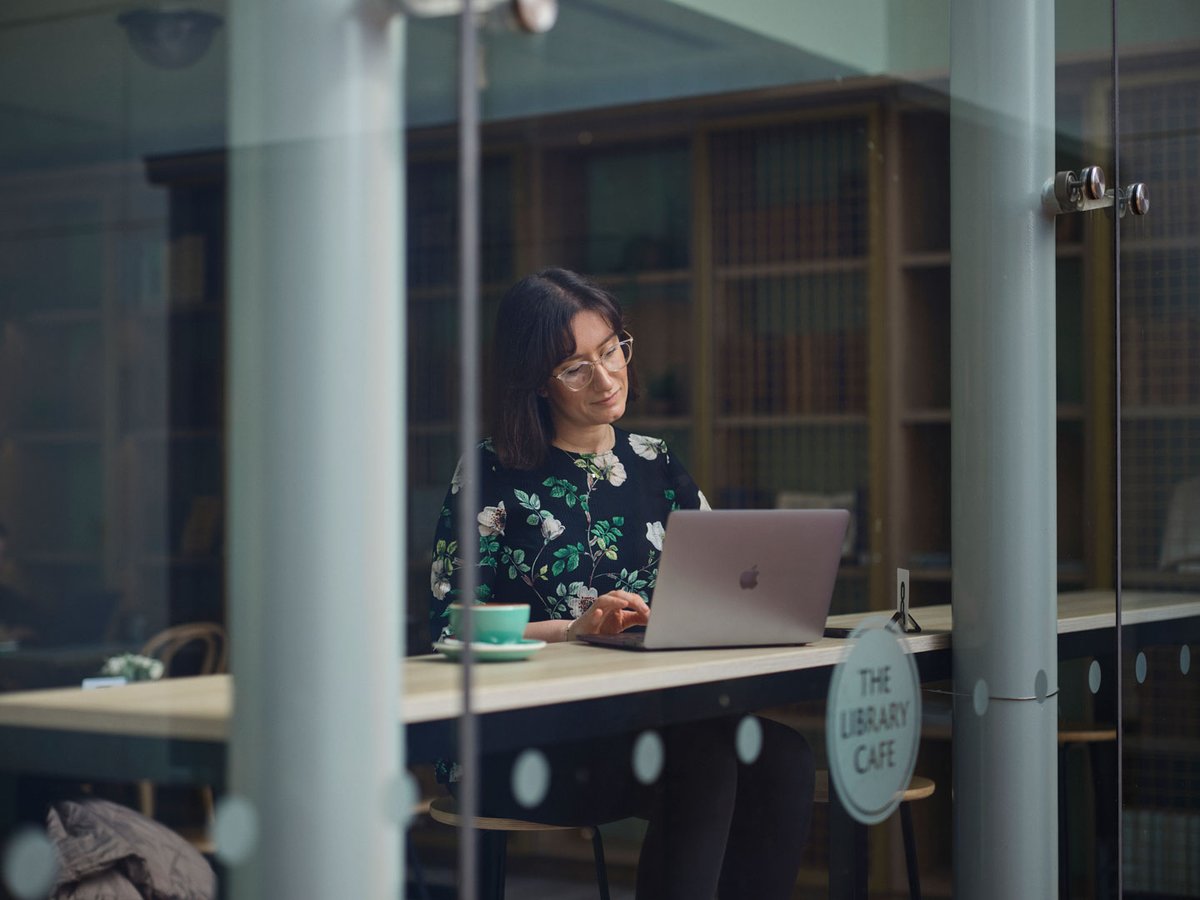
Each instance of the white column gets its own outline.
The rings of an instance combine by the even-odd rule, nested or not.
[[[1057,779],[1055,761],[1057,708],[1056,587],[1056,415],[1054,226],[1040,206],[1041,185],[1054,173],[1054,4],[1038,0],[954,0],[951,7],[951,161],[952,521],[955,709],[954,728],[954,895],[963,898],[1053,897],[1057,892]]]
[[[260,822],[257,848],[232,874],[238,898],[297,897],[393,898],[400,895],[402,834],[396,820],[403,741],[399,723],[403,542],[403,421],[402,22],[370,4],[348,0],[235,0],[231,5],[230,135],[229,470],[229,600],[236,693],[229,790],[251,802]]]

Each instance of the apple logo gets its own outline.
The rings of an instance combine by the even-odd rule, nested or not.
[[[759,573],[756,563],[751,569],[743,571],[740,577],[740,587],[747,590],[755,588],[758,583],[758,577]]]

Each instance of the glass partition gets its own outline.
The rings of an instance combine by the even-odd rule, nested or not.
[[[160,679],[167,694],[194,675],[228,672],[225,410],[227,311],[225,100],[228,36],[223,12],[160,13],[87,3],[6,7],[0,21],[0,336],[0,697],[57,696],[91,684]],[[47,896],[56,876],[46,835],[62,853],[125,828],[124,817],[151,817],[183,839],[180,874],[197,889],[214,886],[214,872],[199,853],[214,851],[208,826],[225,781],[220,755],[212,746],[190,761],[161,742],[140,750],[116,736],[101,753],[70,729],[81,715],[69,710],[58,724],[6,732],[3,784],[4,883],[13,897]],[[163,734],[170,710],[144,713],[152,729]]]
[[[403,872],[405,896],[465,895],[460,841],[474,831],[477,887],[525,897],[666,895],[658,879],[721,896],[902,895],[917,877],[923,896],[965,895],[955,870],[1001,853],[961,825],[1007,827],[1004,778],[960,752],[964,733],[990,753],[1009,739],[1045,792],[1025,829],[1052,842],[1059,896],[1195,896],[1195,621],[1198,392],[1193,203],[1197,18],[1183,4],[1119,5],[1116,68],[1110,3],[1065,1],[1021,42],[970,17],[980,4],[802,4],[573,0],[530,33],[508,3],[475,3],[480,111],[478,346],[463,346],[457,11],[420,5],[345,27],[323,4],[298,5],[269,28],[257,2],[117,11],[81,1],[0,12],[0,721],[0,807],[9,893],[44,897],[61,873],[53,849],[80,800],[108,799],[195,841],[197,873],[230,897],[296,854],[316,870],[375,846],[383,881]],[[814,646],[624,652],[567,643],[616,597],[632,621],[663,595],[659,572],[678,513],[705,507],[729,511],[848,510],[848,526],[828,550],[830,625],[848,629],[897,607],[897,570],[906,570],[923,710],[911,801],[868,829],[852,821],[828,776],[826,692],[846,639],[815,636]],[[1026,124],[970,81],[994,54],[1053,74],[1052,158],[1035,181],[1099,165],[1128,208],[1136,181],[1149,187],[1149,215],[1025,210],[1033,255],[1054,261],[1043,297],[1000,295],[981,273],[1015,193],[962,170],[974,129],[1023,154]],[[985,537],[1001,550],[1039,533],[1057,549],[1036,567],[1038,616],[1058,602],[1057,672],[1039,663],[1010,685],[962,674],[1049,635],[975,637],[977,585],[992,578],[971,504],[1027,503],[1025,518]],[[484,641],[473,653],[470,701],[482,817],[465,823],[455,809],[463,686],[451,620],[467,548],[477,551],[485,600],[529,609],[527,642]],[[710,557],[728,567],[688,590],[740,621],[781,560],[742,559],[737,530]],[[464,359],[483,371],[479,484],[457,478]],[[1024,437],[1045,429],[1045,497],[1001,482]],[[1044,406],[1015,411],[988,366],[1026,358]],[[1008,716],[1029,705],[1055,712],[1045,741],[1022,740]],[[582,305],[533,315],[525,276],[556,268],[545,294]],[[515,463],[512,424],[549,426],[536,459]],[[83,692],[81,681],[109,674],[164,682]],[[976,406],[1019,426],[982,444]],[[997,234],[980,233],[970,207],[992,204]],[[1009,329],[1017,306],[1046,321],[1054,326]],[[992,612],[1028,600],[1015,588],[993,595]],[[189,625],[178,653],[154,638]],[[958,330],[991,315],[998,329]],[[813,549],[791,543],[785,565]]]
[[[1144,183],[1154,204],[1145,216],[1127,215],[1120,220],[1119,303],[1115,326],[1120,333],[1119,452],[1122,649],[1121,657],[1122,887],[1125,897],[1200,896],[1195,833],[1200,817],[1196,673],[1191,664],[1200,618],[1200,574],[1196,567],[1197,473],[1200,468],[1200,426],[1197,421],[1197,325],[1200,315],[1195,287],[1198,222],[1192,197],[1198,180],[1193,162],[1200,143],[1194,116],[1186,110],[1197,92],[1197,36],[1200,20],[1192,10],[1176,17],[1163,8],[1118,2],[1119,76],[1116,98],[1120,186]],[[1166,621],[1155,622],[1151,609],[1171,609]]]

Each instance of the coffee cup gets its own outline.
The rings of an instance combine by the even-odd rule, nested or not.
[[[513,604],[483,603],[474,605],[472,612],[474,641],[492,644],[510,644],[519,642],[523,637],[525,628],[529,621],[530,607],[526,604]],[[449,606],[450,629],[456,638],[461,638],[461,620],[464,606],[455,602]]]

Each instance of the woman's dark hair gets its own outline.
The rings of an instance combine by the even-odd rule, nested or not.
[[[550,268],[525,277],[510,288],[500,302],[493,339],[493,365],[496,402],[492,434],[493,445],[503,466],[527,471],[542,465],[555,434],[548,401],[539,394],[557,366],[576,352],[571,321],[582,311],[594,311],[610,324],[618,336],[625,331],[625,319],[617,298],[577,273],[559,268]],[[631,365],[629,372],[629,400],[637,398],[637,380]]]

